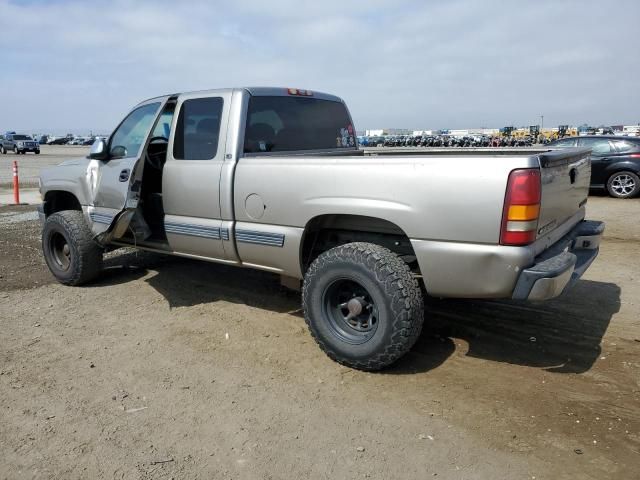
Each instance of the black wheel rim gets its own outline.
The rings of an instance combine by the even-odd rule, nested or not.
[[[373,337],[378,327],[379,321],[379,313],[378,308],[367,289],[358,282],[352,279],[342,278],[332,282],[324,289],[322,301],[323,314],[327,323],[333,334],[345,342],[352,344],[363,344]]]
[[[65,271],[69,269],[71,262],[71,251],[70,246],[65,237],[61,233],[55,232],[50,236],[49,245],[51,254],[55,267],[60,270]]]

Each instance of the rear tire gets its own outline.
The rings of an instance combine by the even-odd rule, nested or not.
[[[606,186],[608,192],[612,197],[619,198],[632,198],[636,196],[640,193],[640,179],[638,175],[630,171],[621,171],[613,174],[608,180]]]
[[[366,371],[379,370],[393,363],[409,351],[419,337],[424,319],[422,292],[417,281],[406,264],[391,251],[378,245],[358,242],[339,246],[323,253],[313,262],[305,276],[303,287],[303,304],[305,320],[312,335],[320,347],[330,358],[343,365]]]
[[[93,235],[86,222],[82,211],[72,210],[65,210],[50,215],[45,222],[42,235],[42,246],[45,260],[52,274],[62,284],[75,286],[84,284],[96,278],[103,268],[103,250],[93,239]]]

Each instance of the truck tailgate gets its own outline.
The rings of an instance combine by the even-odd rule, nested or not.
[[[568,221],[574,224],[583,219],[575,216],[586,203],[589,191],[591,171],[590,149],[576,149],[547,152],[539,155],[541,171],[541,207],[537,234],[537,238],[547,235],[563,225],[568,228],[574,225],[566,225]]]

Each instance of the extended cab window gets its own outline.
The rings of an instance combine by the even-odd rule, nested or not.
[[[304,97],[284,96],[251,96],[249,103],[245,133],[244,152],[251,153],[310,150],[320,150],[356,147],[355,133],[345,105],[341,102]]]
[[[223,99],[219,97],[204,98],[187,100],[183,103],[177,120],[173,155],[175,159],[184,160],[207,160],[212,159],[217,155],[220,125],[223,106]]]
[[[156,116],[160,103],[158,102],[141,106],[131,112],[112,135],[110,145],[110,156],[114,158],[130,157],[134,157],[138,155],[140,149],[146,138],[147,133],[151,126]]]

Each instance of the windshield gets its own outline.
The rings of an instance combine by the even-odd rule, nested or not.
[[[245,153],[311,150],[321,150],[341,148],[356,148],[355,132],[345,105],[341,102],[311,98],[276,96],[254,96],[249,100],[244,149]]]
[[[31,137],[30,137],[26,135],[22,135],[18,134],[19,135],[13,135],[13,139],[16,140],[31,140]]]
[[[144,105],[132,111],[112,135],[110,143],[110,153],[111,157],[132,157],[137,156],[139,151],[154,120],[161,103],[157,102]]]

